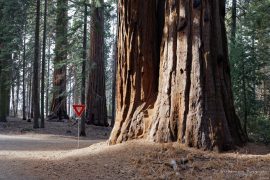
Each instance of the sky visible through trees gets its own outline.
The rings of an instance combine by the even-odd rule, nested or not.
[[[232,13],[234,8],[233,1],[227,1],[226,12],[227,10],[226,21],[229,42],[230,62],[231,66],[232,82],[237,110],[244,124],[249,124],[248,119],[254,119],[254,116],[264,118],[269,114],[267,105],[269,101],[267,97],[268,92],[267,87],[267,81],[268,63],[266,57],[269,53],[267,33],[269,29],[267,25],[267,20],[268,1],[236,1],[236,11],[235,18]],[[33,105],[29,101],[32,92],[28,92],[31,85],[29,81],[23,86],[20,80],[31,79],[31,75],[29,71],[31,66],[31,60],[34,54],[31,47],[34,47],[34,28],[36,5],[34,1],[22,2],[13,0],[8,3],[2,2],[3,6],[2,27],[7,23],[5,27],[13,27],[12,22],[18,29],[2,29],[3,33],[8,32],[3,40],[8,39],[16,43],[7,43],[6,52],[10,51],[10,58],[13,59],[13,64],[7,64],[8,69],[12,72],[13,76],[10,81],[11,83],[8,88],[10,92],[9,108],[15,116],[18,111],[22,112],[22,99],[28,102],[25,108],[29,115]],[[78,102],[80,94],[80,83],[81,79],[80,68],[82,59],[83,31],[84,1],[70,1],[68,4],[68,32],[67,37],[69,45],[66,48],[68,52],[66,64],[66,74],[67,78],[65,95],[67,96],[67,113],[72,116],[72,110],[70,104]],[[46,32],[45,63],[47,72],[44,73],[46,83],[43,88],[49,91],[45,101],[51,101],[51,94],[54,90],[51,83],[53,74],[53,69],[61,64],[54,66],[53,63],[55,48],[55,35],[57,3],[49,0],[48,5],[47,22],[44,24],[44,2],[41,3],[40,24],[40,39],[44,38],[43,32]],[[113,50],[116,34],[116,1],[105,1],[104,4],[105,25],[104,32],[105,41],[104,54],[106,85],[107,108],[110,114],[112,109],[111,98],[112,100],[112,69],[114,49]],[[91,21],[91,10],[90,6],[103,6],[99,1],[93,1],[92,4],[86,1],[87,13],[87,32],[89,33],[91,29],[94,25]],[[5,13],[10,11],[11,5],[14,10],[14,15],[12,20],[5,19]],[[44,53],[40,51],[43,47],[41,39],[40,46],[39,66],[41,66],[41,57]],[[44,112],[48,115],[51,107],[44,107]],[[87,42],[87,48],[91,47],[88,33]],[[248,69],[240,70],[237,66],[246,67]],[[23,71],[28,74],[24,79]],[[22,96],[27,94],[28,101]],[[48,26],[45,31],[43,25]],[[87,51],[87,57],[89,57],[89,51]],[[236,39],[232,42],[231,42],[232,38]],[[9,46],[18,46],[14,48]],[[46,106],[51,104],[47,102]],[[24,87],[25,93],[22,92]],[[233,36],[231,32],[235,32]],[[86,81],[89,81],[87,76]],[[27,67],[29,70],[25,71]],[[236,19],[234,24],[234,18]]]
[[[55,53],[57,49],[55,45],[56,39],[57,15],[57,1],[47,1],[47,14],[44,13],[45,4],[42,0],[41,5],[39,28],[39,53],[38,58],[40,73],[38,77],[39,81],[44,78],[44,83],[41,83],[38,89],[39,93],[44,91],[44,98],[37,97],[45,103],[42,107],[44,114],[48,116],[52,115],[51,108],[52,94],[57,88],[52,86],[54,69],[60,66],[65,66],[66,85],[66,90],[56,96],[63,96],[66,102],[67,106],[66,112],[68,116],[73,116],[72,105],[81,101],[81,85],[82,77],[85,76],[86,85],[89,83],[89,71],[93,68],[89,64],[89,48],[91,49],[90,32],[95,26],[95,22],[92,21],[93,7],[100,8],[101,6],[104,16],[104,30],[98,29],[95,31],[102,31],[104,35],[104,40],[103,57],[105,73],[106,104],[109,118],[111,118],[112,110],[113,72],[114,58],[115,51],[114,46],[116,41],[117,29],[117,24],[116,1],[95,1],[91,2],[85,1],[68,1],[67,12],[68,21],[66,37],[59,38],[67,38],[68,44],[63,48],[67,50],[67,56],[65,61],[54,65]],[[266,123],[269,118],[269,72],[269,65],[267,57],[269,53],[269,39],[267,34],[269,34],[268,17],[269,2],[265,0],[263,1],[227,1],[226,8],[226,24],[231,71],[233,94],[237,113],[246,133],[251,126],[257,124]],[[1,2],[1,50],[2,64],[1,69],[2,87],[2,114],[3,121],[8,114],[15,116],[27,116],[28,119],[33,117],[34,102],[32,96],[34,92],[32,85],[35,81],[32,80],[33,76],[34,49],[36,9],[36,3],[33,1],[25,1],[13,0],[8,2]],[[82,75],[81,70],[81,62],[83,62],[83,30],[85,7],[87,20],[86,24],[87,30],[86,37],[86,73]],[[13,75],[8,78],[4,73],[10,73]],[[13,15],[8,17],[7,14],[12,11]],[[44,59],[44,69],[40,70]],[[86,99],[88,90],[86,86]],[[46,25],[46,31],[43,30]],[[44,21],[46,15],[46,23]],[[45,44],[42,43],[46,40]]]
[[[111,145],[137,139],[144,139],[152,142],[163,143],[174,142],[199,149],[224,151],[247,144],[248,142],[270,144],[270,136],[270,4],[270,0],[213,0],[181,0],[177,1],[157,0],[149,1],[135,0],[0,0],[0,127],[17,120],[32,126],[31,130],[51,128],[51,123],[58,122],[65,126],[67,122],[77,123],[72,106],[76,104],[86,104],[86,109],[80,124],[80,136],[89,137],[89,128],[99,132],[100,128],[109,128],[105,135]]]

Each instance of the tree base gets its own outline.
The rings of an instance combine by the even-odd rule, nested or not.
[[[84,132],[80,132],[80,136],[82,137],[86,137],[86,133]]]
[[[89,125],[99,126],[104,127],[109,127],[109,123],[104,124],[100,123],[96,123],[91,121],[87,121],[86,124]]]
[[[231,88],[230,68],[227,51],[227,40],[224,20],[225,1],[201,1],[193,6],[191,1],[162,1],[160,9],[154,9],[158,7],[155,1],[120,1],[119,20],[118,58],[117,77],[117,104],[115,125],[110,137],[110,145],[134,139],[143,138],[156,143],[178,142],[187,146],[205,150],[225,151],[243,145],[247,139],[241,127],[240,121],[235,112],[232,89]],[[153,112],[149,111],[149,107],[153,105]],[[154,101],[150,100],[153,95],[156,97]]]
[[[58,116],[54,113],[51,114],[47,116],[47,121],[62,122],[64,121],[62,120],[69,119],[69,116],[67,115]]]
[[[40,128],[39,125],[34,125],[33,128],[35,129],[39,129]]]

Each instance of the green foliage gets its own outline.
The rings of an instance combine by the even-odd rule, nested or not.
[[[19,59],[22,41],[23,32],[23,28],[25,24],[26,15],[26,11],[28,7],[28,3],[21,0],[10,0],[8,1],[4,0],[0,0],[0,104],[0,121],[5,121],[8,114],[9,108],[9,95],[10,89],[14,79],[16,79],[19,84],[19,72],[18,70],[21,63]]]
[[[270,144],[270,124],[269,117],[262,115],[258,115],[260,116],[254,116],[252,121],[250,121],[249,130],[249,135],[250,139],[256,142],[262,142],[260,143]]]
[[[270,0],[256,0],[248,2],[242,1],[238,1],[236,37],[235,42],[229,42],[231,71],[233,90],[236,109],[239,116],[244,125],[246,119],[248,133],[252,138],[261,139],[261,138],[266,139],[270,137],[269,124],[270,120],[269,116],[263,111],[266,99],[262,97],[261,91],[263,82],[267,79],[269,79],[270,66],[269,62],[270,50],[269,52],[270,40],[269,36],[270,32],[270,21],[269,23],[270,16],[269,12],[270,8]],[[226,24],[230,27],[231,20],[229,18]]]
[[[117,15],[116,8],[116,2],[113,0],[109,0],[111,1],[107,1],[104,5],[104,32],[105,44],[104,48],[105,68],[106,90],[107,102],[108,114],[111,114],[112,91],[112,80],[113,76],[112,65],[114,60],[113,57],[114,53],[113,51],[116,39],[116,19]]]

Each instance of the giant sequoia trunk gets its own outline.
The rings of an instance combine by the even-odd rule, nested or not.
[[[106,99],[105,90],[105,81],[104,58],[104,12],[103,1],[100,1],[100,7],[93,5],[91,12],[91,21],[90,40],[89,63],[89,80],[88,84],[87,103],[87,118],[88,124],[93,124],[103,126],[108,126],[107,117]]]
[[[65,62],[67,59],[67,44],[68,46],[67,39],[68,15],[68,1],[66,0],[58,0],[57,3],[57,15],[56,36],[55,56],[54,63],[53,85],[53,97],[52,101],[51,112],[59,118],[59,120],[64,119],[62,118],[67,118],[66,91],[66,66]]]
[[[246,137],[241,128],[239,120],[235,113],[231,88],[230,75],[228,60],[226,35],[224,22],[225,10],[225,0],[203,1],[180,0],[176,1],[170,0],[166,1],[160,0],[157,5],[154,1],[132,1],[120,0],[119,5],[119,18],[118,59],[117,82],[117,99],[116,122],[110,138],[110,144],[117,143],[131,139],[143,137],[156,142],[168,142],[177,141],[188,146],[206,149],[211,149],[225,150],[246,142]],[[164,16],[164,24],[160,18]],[[158,29],[163,29],[162,33],[159,33]],[[162,38],[161,43],[159,38],[161,34]],[[157,64],[160,60],[159,68]]]
[[[150,123],[150,109],[152,109],[157,95],[158,80],[158,60],[159,62],[157,43],[156,39],[158,38],[158,29],[156,15],[156,1],[125,1],[121,0],[119,3],[119,14],[118,51],[117,74],[117,93],[116,97],[117,103],[116,115],[114,128],[110,140],[113,143],[121,142],[130,139],[142,137],[147,134]]]

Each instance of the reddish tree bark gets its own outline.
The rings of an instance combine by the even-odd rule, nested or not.
[[[87,18],[88,10],[86,2],[88,2],[85,0],[84,5],[84,16],[83,33],[83,53],[82,72],[81,92],[81,104],[85,104],[85,98],[86,90],[85,92],[86,86],[86,68],[87,50]],[[86,130],[85,123],[85,113],[83,113],[82,116],[80,126],[80,136],[86,136],[86,133],[85,128]]]
[[[95,3],[93,3],[91,14],[91,20],[90,39],[89,62],[89,79],[88,83],[87,102],[87,120],[88,124],[93,124],[103,126],[108,126],[107,115],[106,101],[105,88],[104,51],[104,12],[103,1],[100,1],[101,6],[97,7]]]
[[[119,4],[119,26],[117,86],[117,100],[116,123],[110,138],[110,143],[113,144],[131,139],[143,137],[155,142],[168,142],[177,141],[188,146],[212,150],[226,150],[242,144],[246,141],[246,137],[242,130],[240,123],[234,109],[227,50],[227,41],[224,21],[225,11],[225,0],[199,1],[184,0],[178,1],[161,1],[157,4],[149,1],[127,1],[121,0]],[[158,29],[163,29],[160,50],[156,51],[155,45],[159,45]],[[157,91],[155,82],[158,82],[158,93],[156,101],[150,99]],[[164,23],[160,22],[160,15],[165,18]],[[160,58],[159,75],[156,70]]]
[[[118,52],[117,73],[117,93],[116,97],[117,103],[115,123],[113,131],[110,138],[111,143],[116,143],[143,136],[147,134],[150,123],[150,112],[153,107],[157,95],[158,63],[158,51],[156,39],[158,35],[156,13],[156,1],[127,1],[121,0],[119,3]]]
[[[35,48],[34,55],[33,70],[32,89],[32,101],[33,107],[32,105],[33,111],[33,128],[39,128],[40,109],[39,96],[39,67],[40,55],[39,57],[40,49],[40,40],[39,36],[40,32],[39,33],[40,27],[40,0],[36,0],[36,16],[35,35]]]
[[[68,46],[67,38],[68,16],[68,1],[66,0],[58,0],[57,3],[57,8],[56,37],[55,56],[54,63],[53,84],[53,96],[51,108],[51,112],[59,118],[59,120],[66,118],[68,118],[67,112],[66,97],[66,66],[65,62],[67,59],[67,44]]]
[[[44,18],[43,27],[44,25],[43,34],[42,56],[41,71],[41,114],[40,116],[41,120],[40,124],[40,128],[45,128],[45,119],[44,115],[45,105],[45,75],[46,57],[46,53],[47,29],[47,8],[48,4],[47,0],[45,0],[44,3]]]

